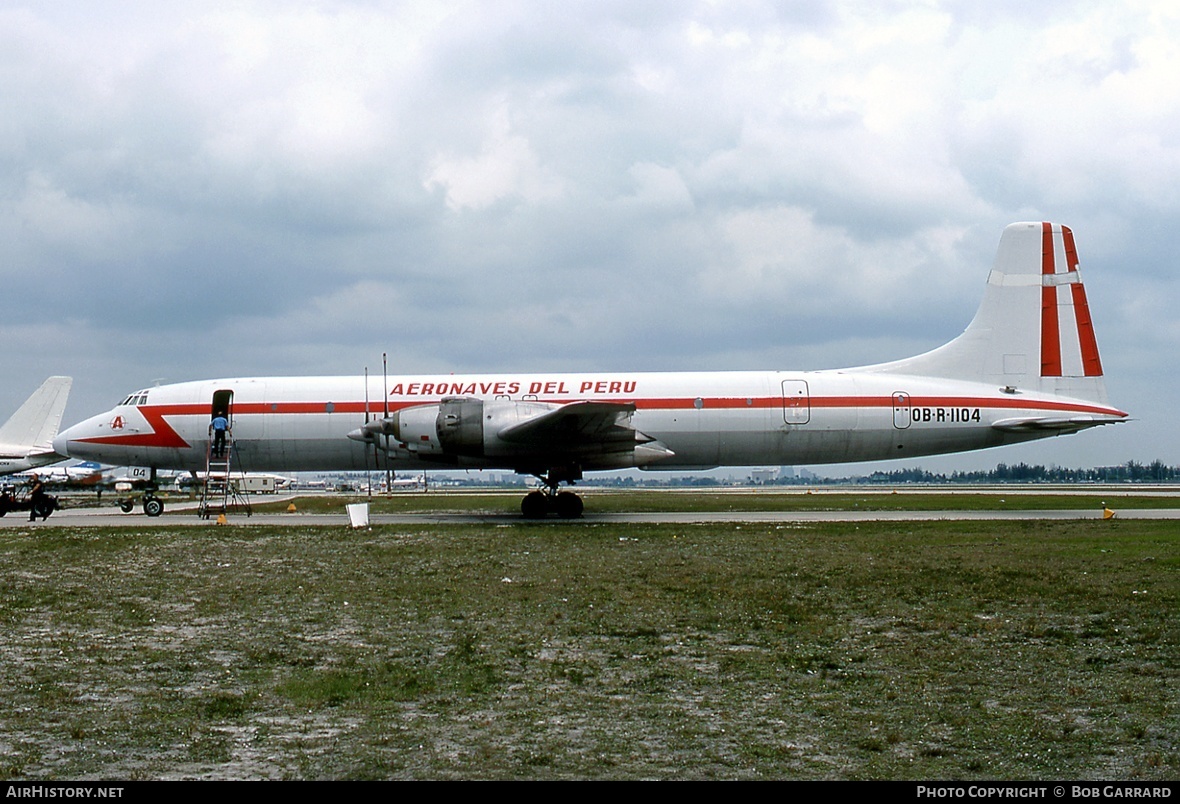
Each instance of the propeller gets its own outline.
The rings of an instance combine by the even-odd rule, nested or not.
[[[364,372],[365,402],[365,424],[362,432],[368,433],[370,418],[370,412],[368,380],[368,369],[366,365]],[[366,444],[365,450],[366,462],[366,484],[368,491],[368,496],[371,500],[372,495],[371,474],[369,470],[368,455],[368,449]],[[376,466],[376,447],[374,447],[374,466]]]
[[[387,355],[384,351],[382,355],[383,369],[383,424],[389,420],[389,409],[387,379]],[[382,432],[385,436],[386,476],[387,490],[392,490],[392,485],[393,473],[389,466],[389,434],[383,426]]]
[[[393,471],[389,465],[390,435],[396,435],[389,417],[389,406],[387,388],[387,356],[383,352],[383,395],[385,399],[383,406],[383,418],[378,419],[372,414],[369,393],[369,378],[367,366],[365,370],[365,421],[362,427],[347,433],[348,438],[366,444],[365,459],[367,475],[369,471],[368,444],[373,445],[373,469],[381,470],[379,454],[383,450],[385,454],[385,466],[387,489],[392,487]],[[383,446],[379,439],[384,436]]]

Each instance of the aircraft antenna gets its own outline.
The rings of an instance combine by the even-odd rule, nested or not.
[[[369,381],[367,365],[364,369],[365,407],[365,422],[366,428],[363,432],[368,432],[367,427],[370,421]],[[372,495],[371,473],[369,467],[367,444],[365,448],[366,464],[366,484],[368,492],[368,496],[371,501]],[[376,439],[374,439],[374,463],[376,463]]]

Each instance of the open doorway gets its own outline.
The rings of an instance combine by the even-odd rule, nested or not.
[[[232,412],[233,390],[216,390],[213,394],[210,417],[210,430],[211,440],[209,453],[211,458],[228,458],[227,444],[232,438]]]
[[[212,397],[211,419],[220,415],[226,418],[232,427],[232,412],[233,390],[216,390]]]

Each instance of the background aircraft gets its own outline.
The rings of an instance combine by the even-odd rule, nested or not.
[[[292,490],[296,480],[291,477],[268,473],[251,472],[235,475],[234,479],[239,489],[247,493],[266,493]],[[177,474],[172,483],[178,491],[198,490],[202,485],[202,479],[194,473]]]
[[[156,468],[207,471],[210,417],[218,413],[231,419],[234,466],[244,471],[268,471],[457,468],[499,468],[539,477],[546,489],[528,494],[521,506],[525,517],[581,515],[581,498],[558,487],[581,479],[584,471],[637,467],[645,469],[711,468],[718,465],[813,464],[921,456],[1012,444],[1125,420],[1128,414],[1108,405],[1099,355],[1071,230],[1051,223],[1016,223],[1005,228],[977,315],[961,336],[929,353],[890,363],[832,371],[626,373],[395,377],[386,384],[367,377],[238,378],[176,384],[134,392],[115,408],[68,429],[53,443],[73,457]]]
[[[48,486],[73,487],[92,487],[100,485],[103,480],[104,465],[91,461],[85,461],[72,464],[59,464],[17,473],[14,477],[23,481],[29,479],[35,474]]]
[[[55,376],[47,379],[0,428],[0,475],[20,472],[44,465],[65,460],[67,456],[55,452],[52,443],[58,432],[72,382],[71,377]]]

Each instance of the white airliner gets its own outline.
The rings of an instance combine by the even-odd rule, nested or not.
[[[312,377],[220,379],[154,387],[133,393],[117,407],[66,430],[54,441],[56,451],[104,463],[199,471],[205,469],[211,411],[230,412],[235,467],[250,471],[470,468],[506,469],[539,477],[547,490],[530,493],[521,505],[525,517],[581,515],[582,502],[575,493],[557,490],[591,470],[709,468],[721,465],[812,464],[901,458],[978,449],[1032,440],[1126,420],[1128,414],[1108,404],[1099,355],[1071,230],[1051,223],[1016,223],[1005,228],[977,315],[960,337],[928,353],[894,362],[844,370],[681,373],[610,373],[395,377],[386,382],[368,377]]]
[[[96,486],[100,484],[103,478],[103,466],[93,461],[87,461],[69,465],[61,464],[16,473],[15,477],[22,481],[30,480],[33,474],[37,475],[40,480],[48,486]]]
[[[0,475],[6,475],[65,460],[67,456],[55,452],[52,443],[58,432],[72,382],[71,377],[55,376],[47,379],[0,428]]]

